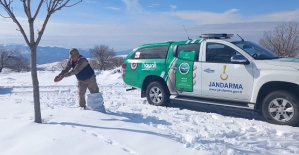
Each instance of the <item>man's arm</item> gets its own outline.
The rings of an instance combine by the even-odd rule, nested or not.
[[[71,61],[69,58],[66,65],[59,75],[63,75],[68,72],[71,68],[70,60]]]
[[[83,58],[79,60],[78,63],[74,68],[74,69],[64,74],[64,77],[67,77],[77,74],[82,70],[88,65],[88,60],[85,58]]]

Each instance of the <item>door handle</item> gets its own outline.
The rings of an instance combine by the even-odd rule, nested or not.
[[[214,70],[212,70],[209,68],[208,68],[204,70],[205,72],[210,73],[214,73]]]

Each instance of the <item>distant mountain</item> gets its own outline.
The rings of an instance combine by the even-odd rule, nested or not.
[[[38,46],[37,49],[37,64],[43,64],[55,62],[65,59],[67,59],[69,56],[69,49],[60,47],[48,47],[50,46],[44,47]],[[22,55],[30,60],[30,51],[28,47],[29,46],[17,44],[0,44],[0,47],[2,47],[10,49],[16,49],[20,51]],[[79,49],[78,47],[79,53],[88,58],[90,57],[90,54],[88,50]],[[116,52],[117,55],[126,55],[131,51],[127,50],[129,51],[124,51]]]

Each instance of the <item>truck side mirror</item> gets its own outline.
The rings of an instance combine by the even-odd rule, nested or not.
[[[242,55],[235,55],[231,57],[231,62],[235,64],[249,64],[249,61]]]

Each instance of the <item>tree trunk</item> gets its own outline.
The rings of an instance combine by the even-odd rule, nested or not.
[[[71,7],[83,1],[84,0],[78,0],[77,2],[70,5],[66,5],[68,4],[70,0],[52,0],[48,3],[48,0],[47,1],[43,0],[40,0],[39,4],[37,7],[36,11],[32,17],[31,10],[31,0],[21,0],[22,3],[23,1],[23,6],[25,14],[28,18],[29,30],[30,35],[30,39],[28,40],[26,33],[23,28],[22,26],[16,18],[16,17],[13,11],[13,7],[11,7],[11,3],[15,0],[0,0],[0,4],[8,14],[10,16],[6,18],[11,18],[17,25],[27,44],[31,51],[31,57],[30,61],[31,69],[31,73],[33,88],[34,105],[35,117],[35,121],[36,123],[40,123],[42,122],[41,118],[40,103],[39,84],[37,76],[36,57],[36,50],[39,43],[45,30],[47,24],[52,14],[57,11],[60,10],[65,7]],[[44,2],[46,2],[47,4],[47,15],[45,19],[41,29],[39,30],[38,31],[38,36],[35,42],[34,31],[34,22],[39,12],[41,7]],[[5,18],[4,16],[0,15],[1,16]]]
[[[40,102],[39,85],[37,74],[36,59],[36,48],[38,47],[34,47],[32,48],[31,49],[31,73],[33,88],[34,107],[35,121],[37,123],[42,123],[41,117]]]
[[[2,71],[3,67],[0,67],[0,74]]]

